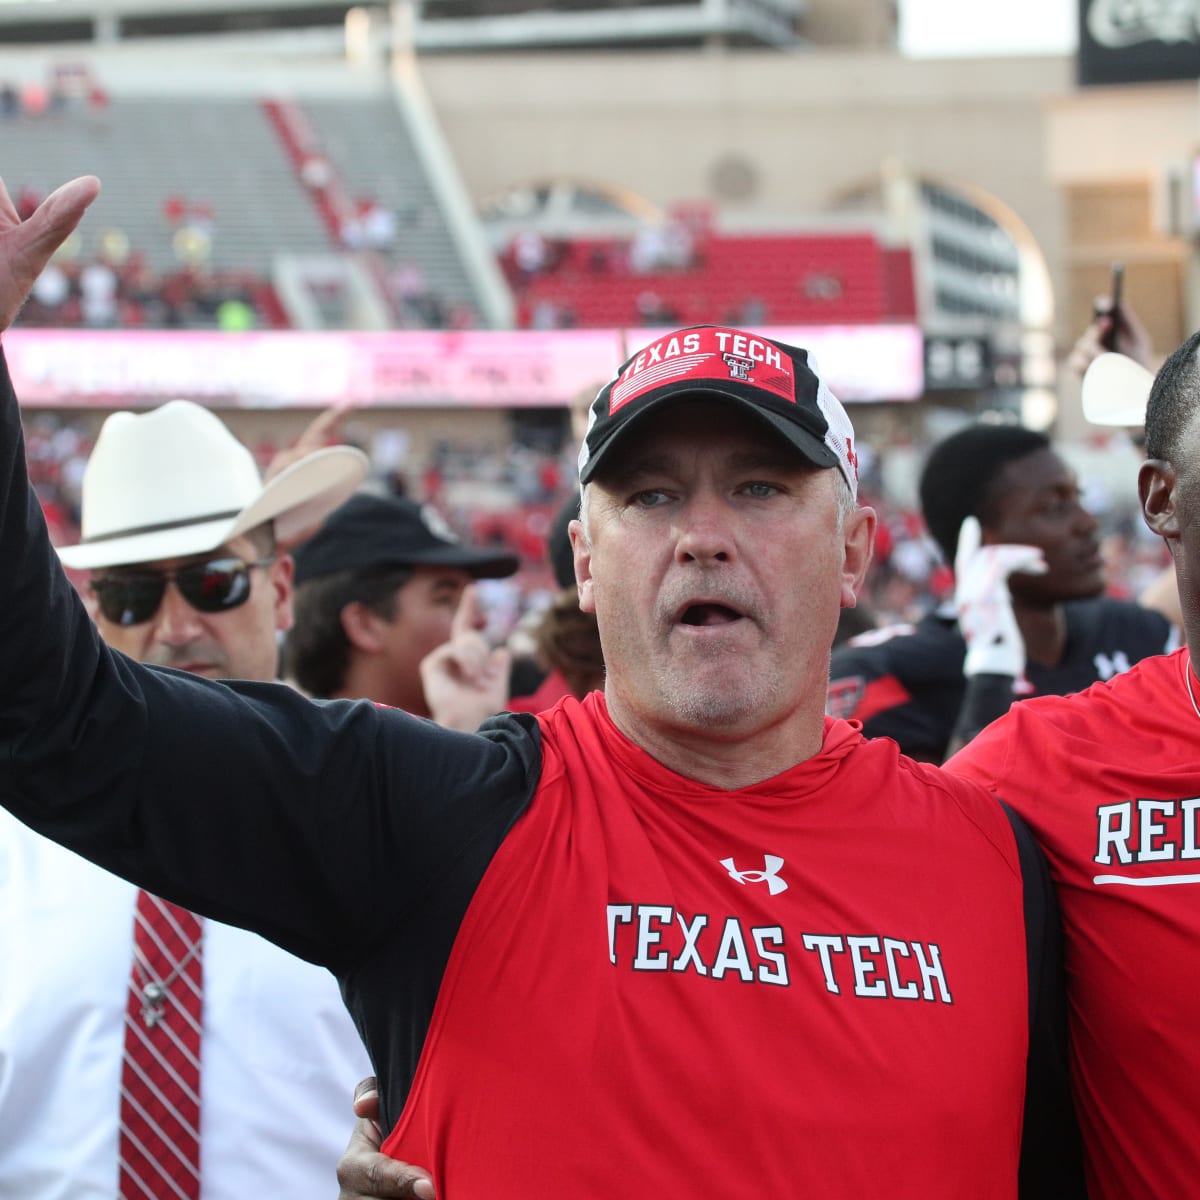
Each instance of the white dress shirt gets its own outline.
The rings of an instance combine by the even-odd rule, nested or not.
[[[6,812],[0,811],[0,1196],[7,1200],[113,1200],[117,1191],[119,1089],[135,888],[26,829]],[[204,942],[204,998],[201,1087],[201,1171],[203,1200],[246,1200],[251,1197],[328,1200],[336,1194],[335,1166],[350,1136],[352,1087],[372,1070],[331,975],[244,931],[206,920]]]

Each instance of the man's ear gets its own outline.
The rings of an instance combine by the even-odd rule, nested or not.
[[[856,607],[858,593],[861,588],[872,557],[877,518],[875,509],[863,506],[846,516],[843,529],[845,549],[842,571],[841,608]]]
[[[1181,533],[1175,499],[1176,470],[1168,461],[1159,459],[1147,459],[1140,465],[1138,479],[1138,491],[1145,523],[1152,532],[1168,540],[1178,539]]]
[[[275,627],[278,632],[285,633],[291,629],[294,619],[294,561],[290,555],[285,554],[280,556],[268,568],[270,581],[274,594]]]
[[[579,606],[582,612],[595,613],[593,584],[591,568],[591,549],[579,520],[573,520],[569,523],[568,530],[572,546],[575,572],[579,596]]]
[[[351,646],[366,653],[378,653],[383,647],[381,632],[382,618],[367,605],[358,601],[353,601],[343,607],[340,614],[340,619],[343,630]]]

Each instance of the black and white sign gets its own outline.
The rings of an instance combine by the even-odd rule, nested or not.
[[[1078,79],[1082,85],[1101,85],[1195,79],[1200,78],[1200,0],[1079,0],[1079,21]]]

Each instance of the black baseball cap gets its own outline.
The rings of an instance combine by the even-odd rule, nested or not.
[[[316,533],[293,551],[296,584],[344,571],[373,566],[446,566],[464,570],[474,578],[502,578],[513,574],[520,564],[517,556],[507,551],[468,546],[459,541],[435,509],[404,498],[358,493],[331,513]]]
[[[760,335],[721,326],[702,325],[684,328],[664,335],[628,359],[599,393],[591,407],[588,430],[579,455],[579,481],[586,485],[645,415],[673,402],[714,398],[734,403],[779,435],[817,467],[838,467],[855,496],[857,492],[857,466],[853,429],[845,409],[828,388],[809,352]]]

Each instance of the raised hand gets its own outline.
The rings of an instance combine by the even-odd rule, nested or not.
[[[45,198],[28,220],[21,220],[2,180],[0,180],[0,331],[10,327],[36,280],[54,253],[78,225],[85,211],[99,193],[101,183],[95,176],[82,176],[62,185]]]
[[[1110,348],[1144,366],[1149,367],[1153,354],[1150,336],[1135,311],[1123,300],[1115,314],[1111,311],[1112,297],[1105,295],[1095,297],[1094,308],[1096,315],[1074,344],[1067,358],[1068,367],[1078,376],[1082,378],[1090,364]]]
[[[306,427],[293,444],[275,454],[265,471],[264,480],[270,480],[287,468],[310,454],[336,442],[339,436],[342,422],[353,407],[351,403],[339,403],[322,410]]]
[[[506,647],[491,649],[482,631],[486,623],[476,586],[472,584],[465,588],[452,624],[450,639],[425,657],[420,664],[420,673],[427,706],[434,720],[447,728],[472,731],[487,717],[503,709],[509,701],[509,673],[512,656]]]
[[[970,515],[964,521],[960,531],[955,562],[955,603],[960,629],[967,644],[964,675],[993,674],[1022,678],[1025,666],[1025,645],[1014,611],[1007,578],[1015,571],[1044,574],[1046,567],[1041,549],[1030,545],[981,544],[982,532],[978,519]]]

